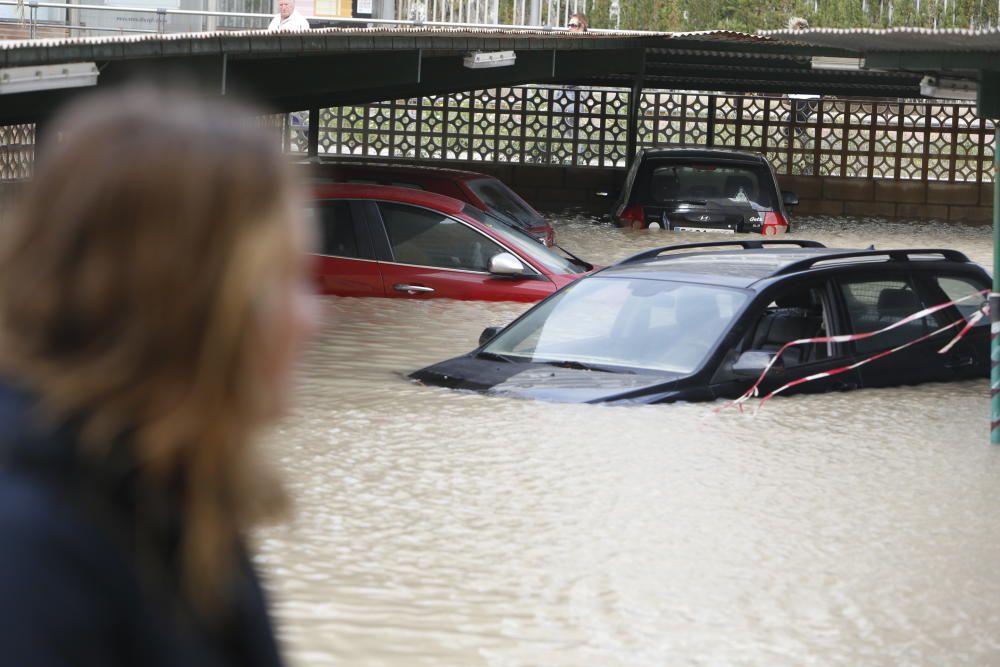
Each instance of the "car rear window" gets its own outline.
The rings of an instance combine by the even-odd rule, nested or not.
[[[467,182],[469,188],[491,209],[510,219],[521,226],[528,228],[544,225],[544,219],[528,204],[519,196],[504,184],[496,179],[488,178],[476,179]]]
[[[649,164],[644,181],[646,196],[650,203],[665,204],[689,200],[708,201],[722,205],[743,205],[754,204],[760,208],[775,208],[775,188],[770,171],[763,165],[709,162],[682,162],[657,160]]]

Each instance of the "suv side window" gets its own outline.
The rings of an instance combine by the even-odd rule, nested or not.
[[[865,333],[882,329],[915,313],[926,307],[909,278],[863,278],[841,280],[840,285],[853,333]],[[885,333],[855,342],[856,350],[861,353],[887,349],[913,340],[934,331],[939,325],[933,316],[926,316]]]
[[[946,296],[948,300],[956,300],[978,292],[985,287],[979,286],[967,279],[950,276],[936,276],[932,279]],[[967,321],[978,311],[985,297],[981,295],[978,299],[974,297],[956,305],[956,307]],[[980,319],[976,326],[987,326],[990,319],[985,317]]]
[[[365,254],[361,252],[350,207],[350,202],[342,200],[326,200],[317,202],[318,224],[320,235],[320,244],[319,255],[352,258],[366,258]]]
[[[481,233],[454,219],[442,214],[414,206],[403,204],[380,202],[379,206],[396,262],[407,264],[482,272],[488,272],[489,258],[506,250]]]
[[[775,293],[774,299],[769,303],[754,328],[748,349],[771,352],[777,352],[786,344],[796,340],[828,336],[832,331],[828,302],[822,285],[809,287],[805,286]],[[809,343],[789,347],[781,356],[786,366],[825,360],[835,355],[835,349],[832,343]]]

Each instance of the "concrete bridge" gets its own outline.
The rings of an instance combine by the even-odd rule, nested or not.
[[[574,34],[549,30],[466,28],[455,29],[384,26],[313,30],[297,34],[244,31],[0,42],[0,71],[50,72],[67,63],[94,63],[97,88],[131,79],[181,77],[198,83],[212,94],[241,94],[261,101],[279,112],[309,110],[315,120],[307,124],[306,154],[316,156],[330,152],[329,129],[319,110],[488,91],[497,92],[528,84],[581,86],[619,92],[587,95],[589,107],[572,110],[587,123],[565,123],[566,110],[543,104],[536,109],[553,137],[574,144],[567,156],[529,160],[496,152],[488,162],[606,169],[612,182],[638,145],[663,143],[702,144],[759,150],[786,165],[780,171],[804,193],[805,211],[839,191],[876,204],[874,213],[919,214],[919,204],[939,204],[930,212],[956,218],[983,219],[982,197],[969,198],[973,188],[989,182],[992,124],[978,116],[994,95],[993,74],[975,69],[1000,47],[997,33],[958,34],[812,30],[756,36],[727,32],[680,34],[605,32]],[[7,126],[7,148],[0,148],[0,177],[21,177],[30,158],[30,125],[41,131],[50,112],[85,88],[62,88],[56,76],[27,90],[8,88],[0,94],[0,126]],[[897,99],[920,100],[922,77],[959,68],[960,79],[982,88],[980,111],[961,104],[898,105]],[[667,111],[648,91],[714,91],[690,117]],[[824,101],[806,121],[794,118],[784,93],[835,96],[839,101]],[[528,122],[528,114],[514,98],[506,110],[493,104],[492,118],[508,125]],[[497,68],[466,67],[466,54],[510,52],[510,60]],[[828,179],[869,179],[907,182],[903,189],[835,183]],[[450,159],[418,146],[409,155],[383,151],[379,157]],[[924,167],[915,172],[900,163],[901,156],[918,156]],[[958,184],[959,204],[951,193],[941,194],[941,183]],[[855,209],[826,204],[814,211],[832,213]],[[659,131],[674,122],[693,130],[680,133]],[[874,167],[888,156],[898,166],[888,171]],[[934,182],[934,188],[913,188],[913,181]],[[497,125],[481,133],[483,139],[503,130]],[[946,169],[928,168],[945,155]],[[967,209],[942,210],[947,201]],[[836,168],[822,168],[835,153]],[[343,116],[326,113],[336,123]]]

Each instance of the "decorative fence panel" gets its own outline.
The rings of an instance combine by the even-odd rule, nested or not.
[[[30,176],[34,159],[34,142],[35,128],[34,123],[8,126],[0,126],[0,181],[8,181],[24,179]]]
[[[542,0],[533,3],[532,0],[399,0],[397,4],[396,19],[458,23],[478,23],[553,26],[565,26],[572,14],[579,12],[585,14],[588,10],[588,0]]]
[[[666,145],[707,146],[755,151],[767,155],[779,173],[785,174],[988,183],[992,178],[994,122],[976,117],[974,105],[928,101],[828,98],[803,100],[784,97],[645,90],[639,104],[638,146]],[[321,111],[320,150],[323,154],[408,159],[434,159],[572,165],[603,167],[626,165],[629,90],[613,88],[567,88],[547,86],[523,86],[382,102],[364,106],[337,107]]]
[[[639,147],[664,145],[709,146],[747,150],[766,154],[780,174],[982,183],[992,181],[994,121],[976,117],[974,105],[942,102],[829,98],[805,100],[774,96],[728,95],[691,92],[645,91],[640,100],[637,138]],[[630,90],[615,88],[571,88],[548,86],[519,86],[322,109],[319,150],[322,155],[401,159],[624,167],[627,155],[627,126]],[[30,176],[34,152],[34,125],[0,126],[0,180],[16,180]],[[290,152],[306,151],[307,116],[298,112],[285,117],[285,139]]]

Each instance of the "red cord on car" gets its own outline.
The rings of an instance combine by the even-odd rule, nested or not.
[[[878,330],[864,333],[817,337],[794,340],[783,345],[769,362],[753,385],[740,397],[713,410],[712,414],[717,414],[726,407],[734,406],[742,410],[742,404],[751,398],[759,396],[759,386],[785,350],[796,345],[812,343],[843,343],[870,338],[892,330],[943,309],[979,296],[985,296],[990,290],[981,290],[960,298],[923,309],[885,327]],[[887,350],[882,351],[852,364],[793,380],[770,392],[761,399],[754,412],[755,415],[770,398],[792,387],[852,370],[878,359],[885,357],[965,323],[964,327],[945,345],[937,352],[941,354],[946,353],[980,320],[988,314],[988,304],[984,303],[967,321],[963,318],[955,321],[923,336]]]

